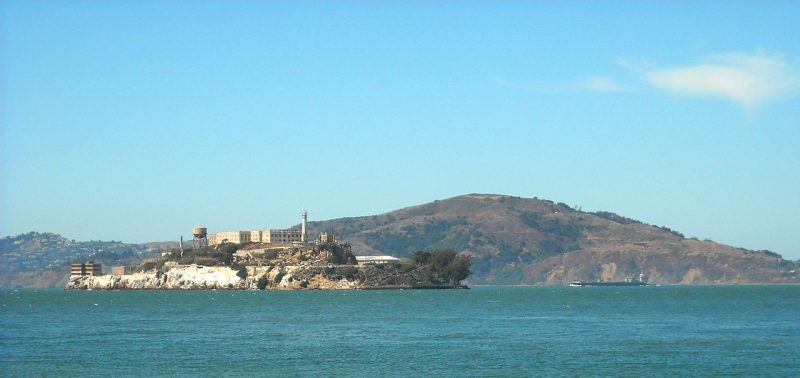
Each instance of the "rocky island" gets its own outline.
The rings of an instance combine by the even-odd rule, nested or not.
[[[138,287],[244,287],[260,280],[265,288],[291,288],[308,279],[311,288],[320,277],[325,280],[323,286],[348,283],[358,287],[453,284],[431,270],[421,269],[416,274],[411,264],[417,251],[432,251],[445,246],[470,256],[469,283],[487,285],[568,285],[572,282],[617,282],[644,274],[652,284],[800,284],[800,260],[792,261],[772,251],[747,249],[689,236],[665,226],[657,226],[606,211],[587,212],[564,203],[541,199],[489,194],[469,194],[375,215],[306,222],[304,215],[300,224],[288,229],[218,232],[207,237],[209,247],[194,247],[181,255],[178,241],[133,244],[116,241],[77,241],[52,233],[32,232],[0,239],[0,287],[63,287],[70,274],[70,263],[91,260],[108,267],[132,267],[124,270],[110,269],[111,277],[74,275],[68,287],[83,288],[95,286]],[[339,242],[339,236],[357,255],[391,255],[403,260],[377,268],[355,263],[330,261],[329,257],[319,256],[323,242]],[[325,240],[305,240],[304,235],[322,235],[333,230],[339,233]],[[236,249],[228,260],[229,247],[220,247],[225,242],[236,243]],[[321,269],[322,273],[316,279],[309,275]],[[280,283],[274,280],[282,272]]]
[[[246,243],[242,245],[228,243],[181,252],[178,248],[158,259],[152,259],[132,268],[113,268],[111,274],[71,273],[66,289],[84,290],[91,289],[113,290],[134,289],[169,290],[181,289],[198,290],[322,290],[434,288],[438,289],[467,288],[460,283],[470,274],[470,257],[449,249],[435,250],[431,252],[418,251],[410,259],[403,261],[396,259],[385,261],[359,262],[352,252],[349,245],[334,242],[313,245]]]

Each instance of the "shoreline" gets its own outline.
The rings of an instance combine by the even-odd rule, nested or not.
[[[32,288],[0,288],[8,290],[31,289],[60,289],[66,291],[357,291],[361,290],[365,291],[370,290],[468,290],[471,288],[467,285],[429,285],[415,286],[394,285],[390,286],[377,286],[344,288],[272,288],[260,289],[238,288],[108,288],[72,288],[68,287]]]

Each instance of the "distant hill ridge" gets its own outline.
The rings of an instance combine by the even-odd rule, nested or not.
[[[471,284],[566,284],[574,280],[590,280],[617,281],[643,273],[654,283],[675,284],[773,283],[800,282],[794,263],[771,251],[755,251],[689,238],[668,228],[653,226],[609,212],[583,212],[553,201],[491,194],[470,194],[371,216],[347,218],[309,223],[311,234],[334,229],[351,243],[356,254],[390,254],[408,258],[414,251],[449,247],[473,255],[473,274],[469,280]]]
[[[0,239],[0,285],[5,286],[18,284],[28,286],[54,286],[53,279],[58,280],[57,286],[63,286],[64,275],[68,272],[68,264],[75,261],[94,260],[107,265],[114,264],[132,264],[165,248],[176,245],[175,242],[135,244],[124,243],[119,241],[84,241],[78,242],[50,232],[33,232],[7,237]],[[56,272],[59,274],[48,274],[44,272]]]
[[[489,194],[469,194],[376,215],[346,218],[308,223],[310,235],[331,230],[340,233],[358,255],[387,254],[408,258],[414,251],[450,248],[473,255],[473,275],[468,278],[469,284],[567,284],[573,280],[596,281],[618,281],[644,273],[652,283],[678,284],[800,283],[797,264],[769,251],[754,251],[687,237],[676,231],[651,225],[610,212],[585,212],[548,200]],[[55,233],[30,233],[0,239],[0,286],[64,286],[69,262],[91,259],[107,264],[133,264],[164,249],[175,247],[177,242],[130,244],[113,241],[74,242]]]

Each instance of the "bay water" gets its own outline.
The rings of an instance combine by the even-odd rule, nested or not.
[[[747,286],[571,287],[475,287],[469,290],[285,291],[78,291],[21,289],[0,291],[0,376],[555,376],[800,376],[800,286]]]

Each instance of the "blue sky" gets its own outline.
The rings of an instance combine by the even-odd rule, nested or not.
[[[284,227],[296,224],[304,207],[312,220],[374,214],[472,192],[547,198],[595,211],[606,210],[702,238],[753,249],[769,249],[794,259],[800,258],[800,32],[800,6],[791,1],[671,2],[658,1],[554,2],[342,1],[338,2],[176,1],[3,1],[0,5],[1,236],[36,230],[57,232],[76,240],[109,239],[137,242],[176,239],[200,223],[212,231]]]

